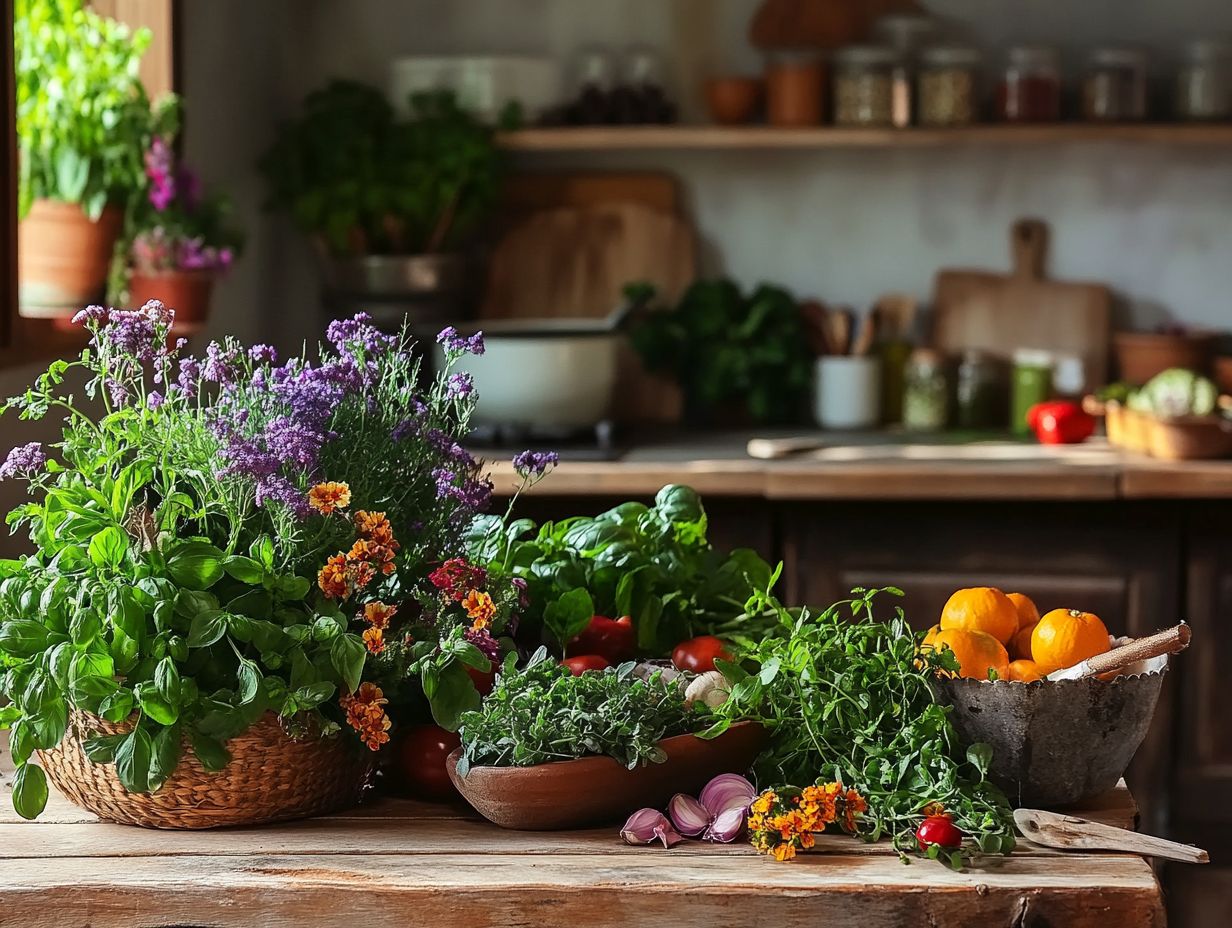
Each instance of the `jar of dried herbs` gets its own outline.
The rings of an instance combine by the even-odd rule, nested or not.
[[[902,420],[904,428],[912,431],[933,432],[942,430],[948,425],[950,392],[948,371],[944,356],[935,350],[922,348],[912,352],[904,372],[904,386]]]
[[[920,56],[918,80],[918,120],[920,125],[937,127],[969,125],[977,120],[979,113],[978,78],[982,57],[977,49],[965,46],[935,46],[923,50]]]
[[[898,58],[897,53],[889,47],[874,45],[858,45],[841,49],[835,54],[833,62],[834,121],[837,126],[890,127],[894,125],[894,73]]]

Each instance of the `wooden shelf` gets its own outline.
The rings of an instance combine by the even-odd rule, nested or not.
[[[522,152],[577,152],[671,150],[780,149],[932,147],[963,145],[1052,145],[1068,143],[1143,143],[1204,146],[1232,145],[1232,125],[1135,124],[1111,125],[1073,124],[1013,126],[985,125],[947,129],[868,129],[825,126],[795,129],[761,126],[724,127],[711,125],[532,128],[501,135],[500,144],[508,150]]]

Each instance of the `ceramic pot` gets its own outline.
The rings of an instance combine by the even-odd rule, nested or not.
[[[19,313],[27,318],[68,319],[84,306],[103,302],[110,262],[122,227],[123,214],[119,207],[107,206],[97,221],[92,221],[79,205],[41,199],[33,203],[28,214],[18,225]]]
[[[766,743],[766,733],[759,724],[742,721],[718,737],[707,741],[690,734],[665,739],[659,743],[668,756],[663,763],[646,765],[630,770],[608,756],[593,756],[526,767],[473,766],[464,778],[456,772],[461,748],[446,759],[450,777],[464,798],[487,819],[502,827],[525,830],[553,830],[619,823],[634,811],[644,807],[662,808],[677,791],[696,795],[709,780],[721,773],[745,773]]]
[[[130,274],[129,287],[129,302],[132,308],[139,308],[150,300],[158,300],[176,313],[172,330],[174,334],[187,335],[199,331],[204,325],[208,317],[212,288],[217,275],[213,270],[178,270],[145,272],[134,270]]]
[[[366,311],[378,325],[391,330],[399,328],[406,322],[434,335],[444,324],[472,317],[477,283],[482,276],[475,260],[462,253],[407,255],[365,255],[353,257],[334,257],[318,244],[328,305],[336,317],[343,317]]]
[[[751,122],[757,114],[763,91],[763,82],[760,78],[737,76],[724,76],[709,79],[706,83],[706,98],[712,121],[722,125],[737,125]]]

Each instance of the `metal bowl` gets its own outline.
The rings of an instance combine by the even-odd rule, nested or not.
[[[964,678],[934,680],[933,686],[939,702],[952,707],[950,716],[964,745],[983,741],[994,750],[989,777],[1002,788],[1015,806],[1050,807],[1071,806],[1110,790],[1120,780],[1149,729],[1167,667],[1166,655],[1146,661],[1143,672],[1106,681],[1095,679],[1024,683],[1005,681],[993,682]]]

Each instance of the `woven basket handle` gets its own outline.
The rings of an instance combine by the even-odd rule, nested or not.
[[[1186,648],[1191,640],[1191,628],[1183,622],[1176,626],[1150,636],[1132,641],[1127,644],[1091,658],[1086,662],[1091,675],[1104,673],[1119,669],[1130,664],[1164,654],[1176,653]]]

